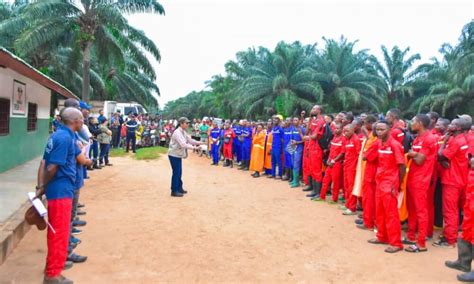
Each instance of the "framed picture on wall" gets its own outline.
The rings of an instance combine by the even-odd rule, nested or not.
[[[16,80],[14,80],[13,90],[12,107],[12,114],[15,115],[25,115],[26,113],[26,84]]]

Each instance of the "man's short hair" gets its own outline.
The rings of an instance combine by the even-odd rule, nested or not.
[[[422,113],[415,115],[415,119],[419,121],[423,126],[424,128],[428,128],[431,123],[431,121],[430,117],[426,114],[420,114]]]
[[[389,110],[389,114],[390,112],[395,118],[399,119],[401,116],[401,112],[400,110],[396,108],[393,108]]]
[[[428,115],[430,119],[434,119],[436,121],[438,120],[440,116],[439,115],[437,112],[431,111],[426,114]]]
[[[377,120],[377,119],[375,116],[371,115],[367,115],[366,120],[365,118],[365,122],[372,124],[376,122]]]

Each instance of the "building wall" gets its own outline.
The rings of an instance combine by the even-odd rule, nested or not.
[[[8,68],[0,68],[0,98],[8,98],[10,101],[10,133],[7,135],[0,135],[0,173],[5,171],[41,155],[49,135],[49,117],[50,109],[51,91],[39,84],[23,76]],[[27,130],[27,112],[23,115],[13,115],[12,108],[12,101],[14,80],[20,81],[26,85],[26,107],[29,102],[38,104],[37,117],[38,115],[37,130],[29,132]]]

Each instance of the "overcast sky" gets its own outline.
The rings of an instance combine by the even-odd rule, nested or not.
[[[273,49],[278,41],[283,40],[289,42],[298,40],[305,44],[311,44],[317,42],[319,47],[323,46],[322,37],[337,38],[343,35],[352,40],[359,40],[357,47],[370,49],[375,55],[380,56],[380,45],[384,44],[390,48],[395,44],[402,48],[409,46],[412,52],[420,53],[423,61],[428,61],[432,56],[437,56],[440,45],[445,42],[456,43],[463,26],[474,18],[474,1],[440,1],[406,0],[391,1],[387,0],[352,0],[211,0],[160,0],[166,11],[166,16],[144,14],[129,16],[132,25],[143,30],[159,47],[162,57],[161,64],[155,63],[157,74],[157,82],[161,90],[160,105],[183,96],[194,90],[202,90],[205,86],[204,82],[216,74],[224,73],[224,62],[235,58],[235,53],[253,46],[263,46]]]

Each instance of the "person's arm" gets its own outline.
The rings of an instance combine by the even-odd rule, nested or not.
[[[174,131],[172,135],[172,139],[174,139],[182,148],[189,149],[194,149],[194,146],[191,144],[187,142],[187,136],[183,135],[182,130],[180,129],[178,129]]]
[[[38,169],[37,176],[37,177],[36,196],[38,197],[44,194],[44,190],[45,186],[44,181],[45,161],[43,158],[40,162]]]
[[[399,181],[400,185],[402,184],[404,176],[405,176],[406,171],[406,167],[404,163],[403,164],[399,164]]]
[[[193,139],[190,135],[186,134],[186,139],[187,143],[188,143],[195,146],[202,145],[203,143],[199,141]]]

